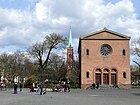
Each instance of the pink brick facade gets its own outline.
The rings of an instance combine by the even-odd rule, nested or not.
[[[130,73],[130,54],[129,43],[130,37],[111,31],[105,28],[106,29],[101,30],[91,34],[84,36],[83,36],[80,38],[79,47],[80,68],[81,70],[81,88],[85,88],[89,86],[94,83],[99,83],[100,85],[104,85],[104,84],[108,85],[112,85],[116,84],[121,85],[129,85],[131,84]]]

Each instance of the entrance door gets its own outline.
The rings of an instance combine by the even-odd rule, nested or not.
[[[96,73],[96,83],[102,84],[101,83],[101,73]]]
[[[103,74],[103,84],[109,84],[109,74],[107,73],[108,74]]]
[[[116,74],[111,74],[111,84],[116,84]]]

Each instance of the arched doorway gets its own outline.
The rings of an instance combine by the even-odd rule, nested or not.
[[[103,84],[107,84],[108,86],[109,82],[109,70],[108,69],[104,69],[103,72]]]
[[[96,79],[95,78],[96,82],[97,83],[101,84],[101,69],[96,69],[96,75],[95,77]]]
[[[112,85],[117,84],[117,70],[116,69],[112,69],[111,72],[111,83]]]

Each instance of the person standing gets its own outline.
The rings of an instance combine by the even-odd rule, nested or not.
[[[67,84],[67,89],[69,93],[70,91],[70,81],[68,79]]]
[[[96,86],[97,89],[99,89],[99,83],[97,83]]]
[[[33,89],[33,93],[35,88],[35,83],[32,83]]]
[[[20,92],[22,91],[22,83],[19,84]]]
[[[18,86],[17,83],[14,83],[14,94],[17,94],[17,90]]]
[[[63,83],[63,87],[65,93],[67,90],[67,86],[65,81]]]

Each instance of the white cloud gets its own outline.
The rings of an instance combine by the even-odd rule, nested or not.
[[[55,24],[61,24],[59,25],[63,24],[61,25],[67,25],[68,21],[68,18],[64,17],[60,17],[59,19],[52,19],[52,23]]]
[[[136,14],[135,9],[131,0],[122,0],[118,2],[113,4],[110,2],[106,4],[103,0],[49,0],[24,0],[34,4],[34,8],[31,11],[27,10],[20,10],[7,8],[7,9],[0,8],[0,15],[1,13],[0,20],[0,44],[1,50],[10,49],[25,48],[32,44],[33,42],[40,41],[44,38],[45,35],[54,32],[62,34],[66,36],[70,35],[69,34],[69,27],[72,26],[72,32],[74,40],[75,45],[74,48],[77,48],[78,39],[80,35],[87,34],[97,30],[98,29],[105,27],[107,27],[113,30],[115,30],[123,34],[126,34],[131,35],[132,39],[134,37],[138,37],[140,33],[139,28],[140,30],[140,21],[137,17],[137,12]]]
[[[40,3],[37,3],[36,5],[36,9],[35,9],[37,20],[40,20],[38,21],[42,22],[48,18],[49,14],[49,8],[48,11],[44,4]]]

